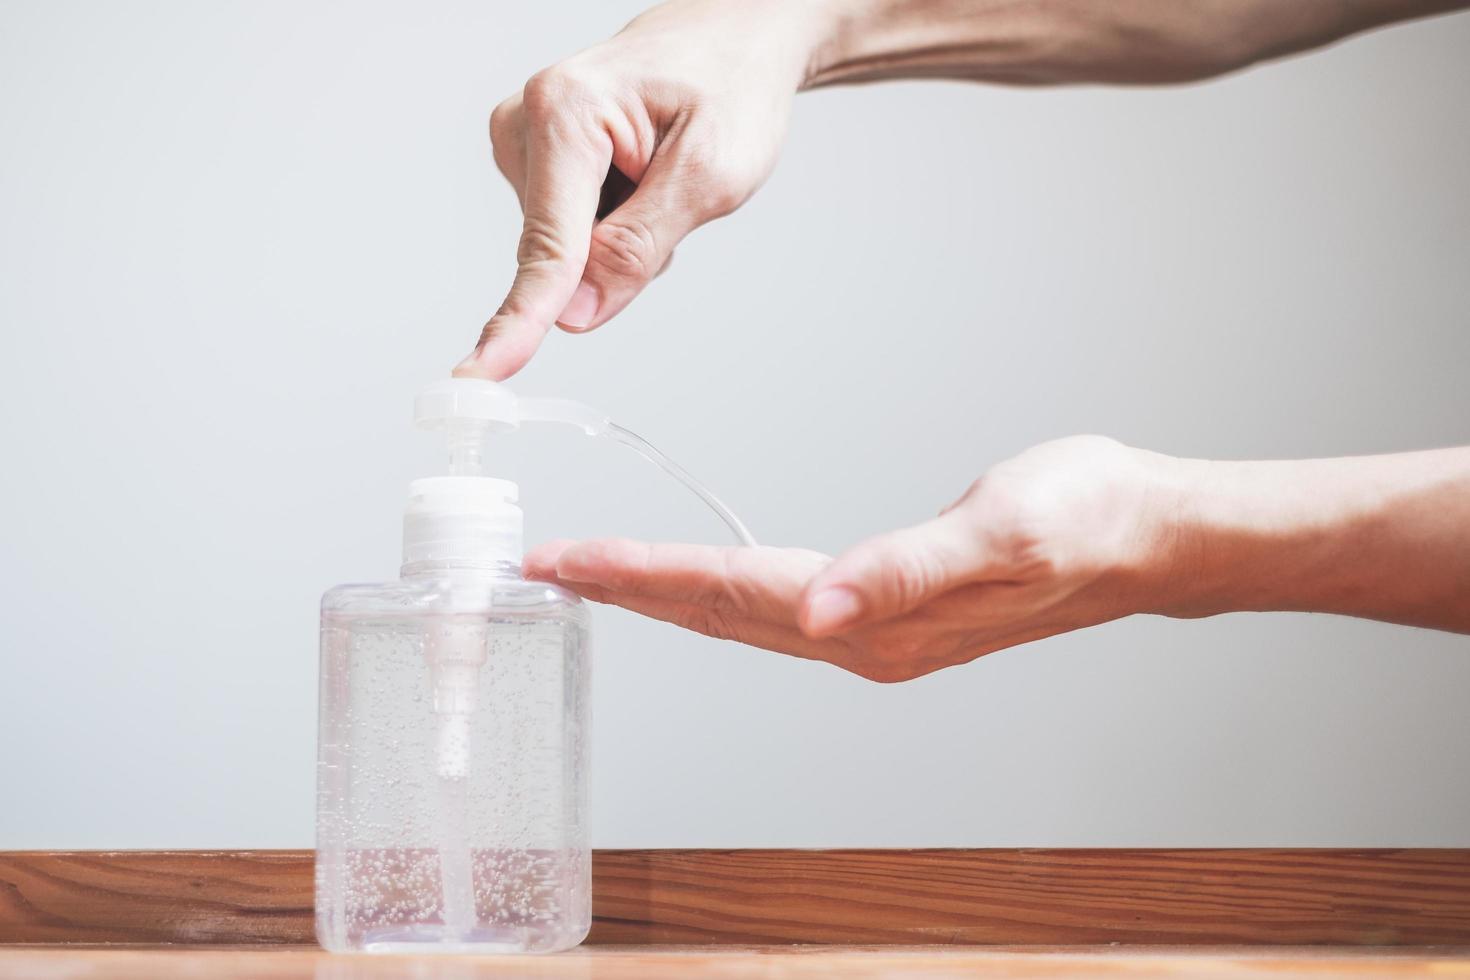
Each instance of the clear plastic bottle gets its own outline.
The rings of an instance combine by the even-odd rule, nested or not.
[[[579,598],[561,589],[520,579],[521,523],[514,483],[462,474],[414,481],[405,515],[402,578],[395,582],[334,587],[322,598],[316,907],[318,939],[327,950],[345,952],[550,952],[576,946],[590,927],[590,859],[587,812],[589,710],[588,618]]]
[[[646,441],[584,404],[557,398],[520,398],[496,382],[448,378],[426,388],[414,401],[417,425],[444,434],[450,475],[413,481],[404,517],[401,579],[391,583],[339,586],[322,600],[316,904],[318,940],[333,952],[552,952],[577,945],[590,928],[588,618],[579,598],[563,589],[519,578],[523,528],[515,484],[482,475],[486,436],[534,422],[566,425],[628,445],[700,496],[745,545],[756,543],[741,521],[702,484]]]

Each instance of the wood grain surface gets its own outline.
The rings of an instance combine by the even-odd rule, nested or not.
[[[677,947],[583,946],[566,953],[544,957],[476,956],[345,956],[292,947],[134,949],[36,948],[0,947],[0,977],[33,980],[181,980],[206,977],[216,980],[489,980],[496,978],[567,980],[951,980],[980,977],[990,980],[1173,978],[1186,980],[1356,980],[1431,977],[1447,980],[1470,977],[1470,960],[1465,949],[1295,949],[1083,947],[984,949],[957,947]]]
[[[594,857],[594,924],[590,942],[601,944],[1013,944],[1470,945],[1470,850],[1067,850],[600,850]],[[188,852],[0,852],[0,943],[219,944],[300,944],[312,942],[312,854],[308,851]]]

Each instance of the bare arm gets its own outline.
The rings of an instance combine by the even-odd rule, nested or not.
[[[526,556],[526,575],[560,582],[595,601],[608,602],[694,630],[805,658],[823,660],[878,681],[906,680],[1013,646],[1143,612],[1194,618],[1235,611],[1286,610],[1335,613],[1470,633],[1470,448],[1357,458],[1261,462],[1183,460],[1130,448],[1100,437],[1076,437],[1043,444],[994,467],[936,519],[863,541],[834,559],[802,548],[731,548],[619,541],[550,543]]]
[[[614,37],[539,73],[497,107],[490,120],[495,160],[521,200],[524,218],[515,278],[505,299],[455,373],[501,380],[515,373],[532,357],[553,323],[572,334],[598,328],[623,310],[662,271],[679,242],[699,226],[736,210],[757,190],[775,164],[794,94],[802,88],[892,78],[945,77],[1031,84],[1078,82],[1159,83],[1206,77],[1279,55],[1311,48],[1380,24],[1468,5],[1448,0],[674,0],[643,13]]]
[[[1164,83],[1199,79],[1238,69],[1259,61],[1316,48],[1369,28],[1468,6],[1463,0],[1107,0],[869,0],[835,4],[828,37],[814,52],[808,80],[810,86],[900,78],[939,77],[1015,83]]]
[[[1173,587],[1160,593],[1167,598],[1158,612],[1192,617],[1241,610],[1293,610],[1336,613],[1470,633],[1470,447],[1393,455],[1294,461],[1248,462],[1180,461],[1182,490],[1173,524],[1178,533]]]

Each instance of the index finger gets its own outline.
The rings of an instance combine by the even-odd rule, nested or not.
[[[550,575],[568,582],[595,585],[625,594],[688,603],[775,623],[794,623],[798,600],[807,582],[829,559],[823,555],[805,550],[768,547],[722,547],[687,544],[653,544],[623,539],[608,539],[567,544],[558,542],[546,553],[532,552],[525,561],[528,574],[539,577]]]
[[[475,351],[455,368],[455,375],[504,380],[525,365],[575,294],[586,264],[592,230],[604,178],[611,161],[612,150],[610,137],[582,119],[553,114],[546,107],[534,112],[528,98],[527,117],[530,128],[526,152],[524,223],[517,254],[517,275],[503,303],[483,329]]]

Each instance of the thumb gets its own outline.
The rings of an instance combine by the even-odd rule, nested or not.
[[[585,268],[570,302],[557,319],[558,325],[567,331],[582,332],[601,326],[628,305],[665,267],[678,243],[705,220],[703,202],[691,194],[688,180],[681,180],[666,156],[654,158],[629,198],[593,227]]]
[[[813,578],[804,590],[798,609],[798,623],[803,632],[812,637],[831,636],[862,624],[880,621],[909,612],[942,593],[982,577],[995,567],[967,509],[958,506],[923,524],[874,537],[840,555]]]

